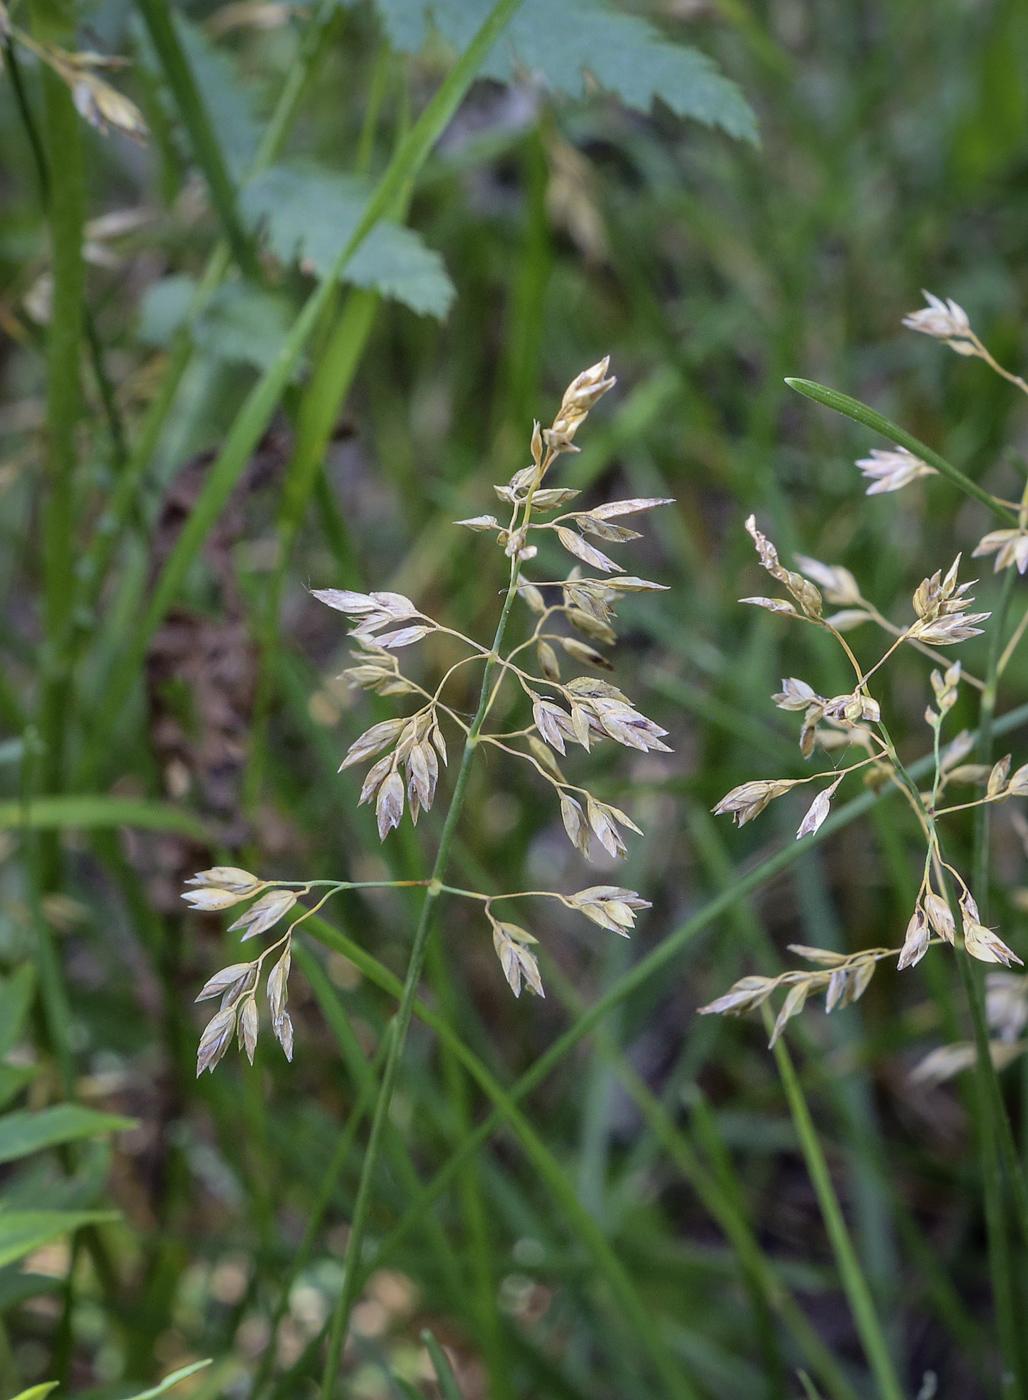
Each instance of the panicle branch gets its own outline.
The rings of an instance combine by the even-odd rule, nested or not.
[[[605,358],[573,379],[549,428],[533,425],[529,464],[493,490],[511,512],[506,524],[486,513],[455,522],[475,533],[492,534],[510,565],[510,598],[519,597],[528,609],[529,635],[501,655],[428,616],[407,596],[394,591],[313,590],[314,598],[349,619],[354,664],[343,673],[351,685],[385,696],[409,696],[423,702],[410,714],[374,723],[350,744],[339,771],[372,760],[360,790],[359,804],[373,803],[380,840],[400,824],[407,810],[413,823],[433,808],[448,753],[443,721],[453,722],[465,734],[465,746],[486,742],[525,762],[555,790],[567,838],[588,859],[596,843],[612,857],[626,856],[625,831],[640,832],[628,813],[567,781],[557,761],[574,744],[587,751],[605,740],[638,752],[668,752],[667,731],[637,709],[617,686],[593,674],[564,676],[563,667],[610,671],[611,663],[602,650],[616,644],[616,608],[623,596],[659,591],[665,586],[627,573],[593,539],[614,547],[640,538],[639,531],[621,522],[673,503],[668,498],[626,498],[578,508],[578,490],[543,484],[560,455],[579,451],[573,440],[591,409],[615,382]],[[184,896],[195,909],[214,911],[257,895],[251,907],[230,926],[246,940],[267,932],[312,888],[265,881],[235,868],[220,867],[193,877],[198,888]],[[197,1072],[215,1067],[234,1036],[252,1061],[258,1034],[257,990],[267,950],[251,963],[235,964],[210,979],[198,999],[220,996],[223,1003],[201,1037]],[[459,669],[476,664],[499,676],[482,712],[487,720],[500,685],[508,679],[520,689],[530,710],[530,723],[510,735],[471,728],[441,698]],[[516,996],[524,985],[539,996],[544,993],[531,933],[492,914],[493,896],[471,895],[482,900],[502,970]],[[646,901],[621,886],[600,885],[555,898],[602,928],[627,936]],[[438,634],[457,640],[469,653],[446,671],[433,694],[404,673],[398,654]],[[283,950],[268,977],[267,994],[274,1032],[290,1058],[293,1032],[286,1008],[292,933],[309,910],[292,923],[273,948]],[[535,582],[523,570],[550,539],[574,560],[563,577]],[[817,594],[812,584],[794,575],[807,594]],[[529,654],[534,654],[536,669],[526,668]],[[329,890],[351,887],[340,881]]]

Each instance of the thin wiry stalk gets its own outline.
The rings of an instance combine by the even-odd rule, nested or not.
[[[75,531],[74,488],[77,460],[77,430],[81,414],[80,358],[83,328],[84,272],[82,245],[85,214],[85,182],[81,138],[81,122],[67,85],[45,65],[42,72],[45,124],[46,213],[50,231],[53,286],[51,317],[47,331],[46,442],[47,490],[43,506],[42,533],[44,623],[48,642],[40,703],[39,728],[44,750],[41,770],[42,790],[57,792],[65,779],[64,763],[67,722],[70,709],[70,675],[64,640],[69,623],[74,587]],[[74,47],[74,20],[68,8],[35,0],[30,12],[37,39]],[[58,852],[55,838],[45,835],[41,843],[44,885],[50,888],[57,879]]]
[[[774,1044],[774,1052],[786,1097],[836,1261],[841,1280],[860,1339],[877,1384],[881,1400],[905,1400],[904,1395],[868,1285],[848,1231],[827,1165],[822,1147],[801,1087],[783,1038],[779,1037]],[[764,1016],[769,1033],[771,1029],[771,1011],[765,1005]]]
[[[261,271],[251,238],[244,228],[239,215],[236,191],[201,93],[198,88],[165,0],[139,0],[140,9],[183,123],[188,132],[194,153],[209,187],[211,198],[237,263],[247,277],[260,281]]]
[[[356,1199],[346,1257],[344,1280],[332,1321],[321,1388],[321,1400],[331,1400],[358,1281],[362,1249],[388,1114],[436,911],[480,735],[490,707],[497,661],[516,594],[520,567],[516,559],[512,561],[510,579],[493,640],[490,656],[484,667],[478,705],[465,742],[448,812],[414,935],[401,997],[394,1019],[394,1031],[386,1059]],[[530,512],[530,501],[526,506],[526,522]]]
[[[502,1321],[497,1304],[498,1281],[495,1275],[492,1242],[477,1161],[471,1160],[465,1166],[457,1182],[472,1269],[473,1287],[472,1292],[473,1314],[478,1325],[488,1366],[490,1395],[497,1400],[513,1400],[514,1395],[510,1375],[510,1361],[504,1341]],[[472,1118],[468,1081],[464,1070],[450,1048],[442,1047],[443,1074],[458,1140],[471,1130]],[[429,948],[429,971],[431,984],[441,1013],[453,1028],[458,1025],[452,970],[448,965],[441,939],[437,938]]]

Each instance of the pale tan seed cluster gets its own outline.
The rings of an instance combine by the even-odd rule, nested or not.
[[[259,1017],[256,1000],[262,967],[269,954],[283,948],[268,977],[266,989],[274,1034],[289,1061],[293,1055],[293,1026],[287,1010],[292,928],[283,937],[254,960],[225,967],[209,980],[196,998],[197,1002],[221,997],[221,1007],[203,1031],[198,1048],[197,1074],[214,1069],[235,1036],[252,1065],[259,1032]],[[265,933],[295,905],[298,896],[293,890],[271,886],[244,870],[234,867],[217,867],[197,873],[188,883],[200,887],[182,896],[194,909],[212,911],[227,908],[264,890],[246,912],[230,926],[229,931],[242,931],[241,942]]]
[[[926,843],[921,885],[901,946],[844,956],[825,950],[796,947],[792,950],[822,967],[816,972],[788,972],[777,978],[747,976],[703,1009],[703,1013],[738,1014],[757,1008],[779,988],[789,989],[773,1030],[772,1043],[814,992],[826,991],[826,1010],[861,997],[881,960],[894,957],[900,970],[917,964],[933,943],[962,946],[975,960],[1008,966],[1022,960],[981,918],[978,904],[961,873],[944,858],[939,823],[948,813],[1028,795],[1028,763],[1011,772],[1010,754],[991,764],[964,763],[975,743],[965,730],[945,745],[941,735],[962,683],[982,689],[983,681],[966,673],[960,662],[947,663],[938,651],[979,635],[991,614],[971,611],[973,581],[958,582],[960,558],[922,580],[912,596],[914,620],[899,624],[883,616],[864,596],[851,571],[800,555],[795,559],[800,573],[786,568],[752,516],[746,522],[763,568],[782,584],[789,598],[754,596],[741,600],[830,632],[842,648],[855,674],[851,692],[826,698],[804,679],[788,677],[772,700],[780,709],[803,714],[798,744],[803,758],[861,751],[855,762],[810,776],[750,780],[731,790],[713,810],[745,825],[773,801],[806,782],[823,784],[799,825],[797,838],[817,832],[829,815],[832,799],[846,776],[859,770],[869,784],[896,783],[913,808]],[[944,663],[930,677],[934,701],[924,714],[933,738],[934,776],[931,790],[919,791],[898,758],[870,683],[881,666],[904,644]],[[941,340],[961,355],[977,357],[1028,394],[1028,383],[999,366],[974,332],[964,309],[926,293],[927,307],[906,317],[905,326]],[[1028,1019],[1028,978],[1007,973],[990,975],[989,1025],[998,1033],[992,1051],[997,1063],[1007,1063],[1028,1044],[1020,1038]],[[937,471],[902,447],[875,452],[856,463],[870,483],[868,494],[890,493]],[[974,552],[976,557],[995,554],[995,571],[1014,566],[1023,574],[1028,568],[1028,488],[1020,504],[994,499],[997,510],[1017,510],[1017,526],[984,535]],[[882,628],[894,640],[869,668],[861,667],[843,634],[870,622]],[[933,1052],[916,1072],[924,1080],[944,1078],[973,1061],[973,1047],[962,1043]],[[974,800],[954,803],[946,796],[949,786],[964,784],[985,789]],[[998,662],[1000,675],[1028,623],[1028,613]],[[825,616],[824,600],[842,610]],[[1028,821],[1020,817],[1024,829],[1028,854]]]
[[[149,133],[142,112],[133,102],[99,74],[106,71],[117,71],[131,66],[131,60],[90,51],[67,51],[51,43],[40,43],[30,34],[12,22],[7,9],[0,0],[0,37],[30,53],[49,68],[68,87],[78,113],[103,135],[107,136],[112,128],[144,145]]]
[[[666,731],[638,710],[618,687],[594,672],[612,669],[604,650],[616,643],[616,608],[623,596],[658,591],[664,586],[626,573],[593,539],[608,547],[637,540],[640,532],[620,522],[672,502],[664,498],[629,498],[564,511],[581,495],[577,490],[542,484],[561,455],[579,451],[573,440],[592,407],[614,384],[606,358],[572,380],[550,427],[533,426],[529,464],[493,489],[510,511],[506,524],[486,513],[457,522],[471,531],[493,534],[511,572],[506,606],[520,598],[528,610],[527,637],[501,653],[447,627],[420,611],[411,599],[392,591],[315,590],[313,597],[349,618],[354,664],[343,674],[354,687],[419,701],[412,713],[373,724],[350,745],[340,769],[373,759],[358,801],[374,804],[379,838],[384,840],[408,812],[413,822],[432,809],[448,754],[444,725],[456,731],[466,751],[484,744],[526,763],[555,791],[566,836],[585,858],[597,845],[615,858],[626,855],[624,831],[640,832],[626,811],[568,780],[558,761],[573,745],[587,751],[606,740],[638,752],[667,752]],[[235,1034],[251,1058],[257,1035],[256,992],[264,953],[255,963],[235,965],[211,980],[200,998],[222,995],[223,1005],[201,1039],[199,1069],[213,1068]],[[311,888],[264,882],[237,870],[228,880],[223,869],[201,873],[187,899],[197,909],[221,909],[253,893],[261,897],[233,927],[249,938],[268,930]],[[540,996],[544,993],[532,933],[493,913],[493,904],[517,895],[492,896],[445,887],[450,893],[482,901],[502,970],[516,996],[524,985]],[[606,929],[626,936],[646,903],[634,890],[599,884],[569,895],[551,891],[521,892],[554,899]],[[404,673],[397,652],[441,634],[464,651],[431,691]],[[465,715],[446,701],[447,689],[458,670],[477,665],[489,676],[483,724],[473,730]],[[285,1008],[292,924],[275,948],[284,948],[267,983],[273,1026],[288,1055],[293,1032]],[[526,722],[514,730],[495,729],[485,722],[504,683],[520,690]],[[551,541],[575,560],[567,572],[555,578],[528,579],[524,570]],[[345,882],[321,882],[330,892],[351,887]],[[594,673],[574,674],[583,665]]]

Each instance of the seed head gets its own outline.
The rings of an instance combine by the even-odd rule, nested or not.
[[[935,469],[901,446],[888,450],[872,449],[869,457],[858,459],[856,464],[865,478],[871,482],[865,491],[868,496],[896,491],[919,478],[937,474]]]
[[[967,313],[952,299],[944,301],[930,293],[922,291],[928,306],[904,316],[902,324],[906,327],[941,340],[958,353],[966,356],[975,355],[979,352]]]

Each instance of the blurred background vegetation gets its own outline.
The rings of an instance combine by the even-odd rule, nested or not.
[[[196,1397],[313,1396],[361,1158],[369,1078],[393,1000],[342,951],[311,943],[293,987],[295,1062],[262,1042],[252,1071],[235,1054],[197,1084],[195,992],[239,947],[218,917],[183,914],[182,880],[217,860],[284,877],[418,878],[435,829],[403,827],[380,848],[341,755],[367,724],[394,711],[335,680],[347,656],[341,622],[309,599],[308,587],[395,588],[467,633],[490,631],[503,575],[492,547],[449,522],[495,508],[491,486],[524,465],[533,416],[548,421],[569,379],[608,352],[620,384],[593,416],[564,478],[595,496],[674,496],[633,552],[630,570],[670,585],[656,604],[624,604],[614,680],[671,733],[674,755],[576,760],[642,827],[623,877],[655,904],[630,943],[533,909],[548,998],[513,1001],[477,915],[447,907],[425,993],[500,1084],[509,1085],[648,950],[793,832],[795,808],[736,833],[707,814],[734,783],[802,772],[793,725],[768,702],[782,675],[801,674],[827,695],[844,687],[835,654],[736,604],[758,577],[742,521],[752,510],[781,549],[848,565],[884,614],[902,619],[917,581],[978,541],[985,519],[938,479],[869,501],[852,460],[884,442],[789,392],[782,378],[800,374],[868,401],[1004,496],[1020,494],[1028,419],[1013,389],[898,325],[926,288],[959,301],[1001,363],[1024,369],[1028,234],[1028,9],[1018,0],[645,1],[622,8],[717,61],[757,115],[754,145],[742,99],[718,89],[708,127],[661,100],[633,106],[596,81],[556,94],[528,72],[477,82],[389,214],[410,227],[328,304],[272,419],[225,502],[208,510],[211,465],[259,375],[275,363],[301,303],[363,195],[340,174],[379,175],[453,62],[445,24],[426,32],[417,5],[306,6],[279,0],[181,7],[174,27],[219,150],[206,153],[161,45],[156,0],[32,1],[9,12],[38,41],[133,59],[104,78],[136,101],[150,130],[144,143],[67,121],[61,77],[9,39],[0,84],[0,722],[0,1100],[0,1198],[28,1235],[9,1230],[0,1270],[0,1391],[57,1377],[72,1393],[116,1397],[201,1357],[215,1360],[176,1391]],[[787,941],[851,948],[899,942],[916,888],[911,819],[890,806],[849,827],[692,939],[567,1056],[521,1105],[549,1166],[509,1129],[494,1134],[378,1260],[403,1213],[492,1105],[432,1033],[414,1026],[375,1207],[371,1270],[344,1358],[344,1391],[358,1400],[442,1392],[419,1334],[429,1326],[447,1347],[464,1397],[641,1397],[667,1394],[617,1287],[628,1289],[682,1375],[682,1392],[736,1400],[803,1394],[798,1366],[828,1395],[874,1394],[761,1027],[694,1016],[743,971],[775,972]],[[963,1027],[950,962],[931,959],[903,980],[882,972],[857,1009],[808,1015],[789,1038],[907,1393],[962,1398],[998,1392],[975,1145],[960,1088],[911,1084],[911,1065]],[[540,784],[494,758],[475,775],[457,861],[460,881],[485,890],[590,884]],[[335,900],[326,913],[334,927],[402,976],[411,919],[399,892]],[[1013,825],[996,829],[997,911],[1007,941],[1025,956],[1025,856]],[[903,754],[926,751],[927,666],[912,654],[884,682]],[[310,65],[281,166],[239,189],[280,93]],[[729,1219],[741,1221],[811,1326],[782,1326]],[[190,324],[190,298],[226,228],[236,267]],[[74,282],[76,206],[86,217],[81,324],[68,311]],[[197,550],[167,596],[158,592],[192,527]],[[1028,676],[1013,664],[998,709],[1020,703]],[[309,393],[323,370],[346,398]],[[297,424],[311,470],[297,486]],[[1004,1080],[1016,1111],[1023,1087],[1017,1067]]]

